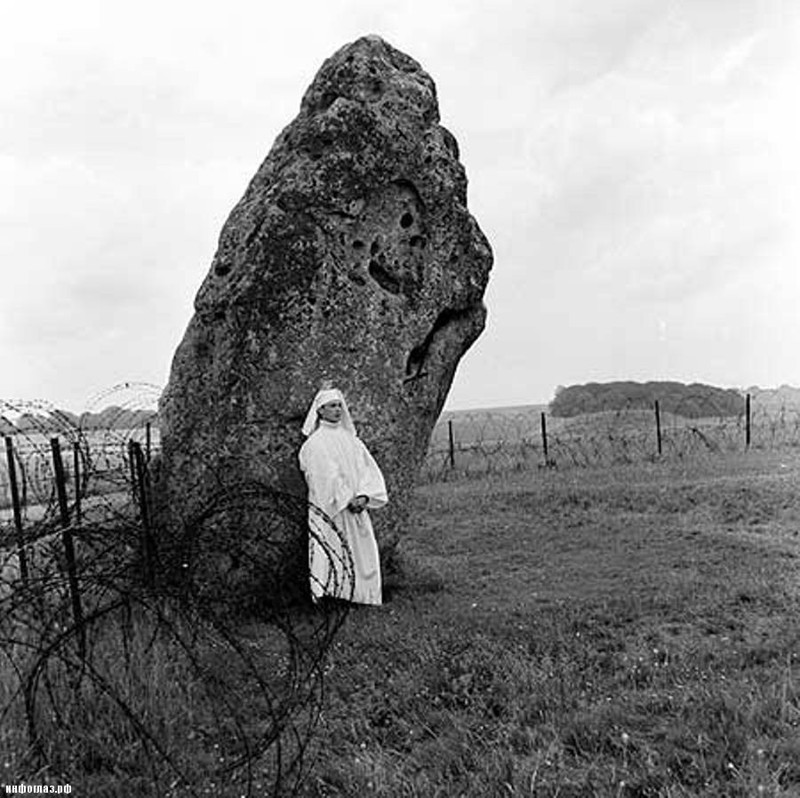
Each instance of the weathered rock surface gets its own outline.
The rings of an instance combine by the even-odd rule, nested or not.
[[[298,117],[282,132],[223,227],[216,256],[195,300],[195,314],[174,357],[170,380],[160,405],[163,449],[161,489],[174,519],[190,517],[211,490],[256,479],[295,493],[305,490],[295,457],[302,441],[300,426],[312,398],[324,379],[344,390],[360,434],[384,470],[392,503],[373,516],[382,549],[393,546],[402,531],[410,491],[459,361],[485,326],[485,310],[482,299],[492,262],[490,246],[467,208],[467,183],[454,137],[440,124],[435,84],[417,62],[373,35],[343,47],[324,63],[303,99]]]

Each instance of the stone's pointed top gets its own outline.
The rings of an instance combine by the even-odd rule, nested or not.
[[[420,64],[413,58],[395,47],[379,35],[375,34],[368,34],[344,46],[334,54],[333,58],[340,57],[349,58],[361,52],[375,56],[381,57],[395,68],[405,72],[421,72],[429,81],[431,79]]]
[[[302,113],[313,114],[327,111],[339,97],[360,103],[376,103],[386,98],[396,114],[402,115],[406,110],[429,121],[438,122],[439,118],[435,84],[419,63],[375,34],[369,34],[343,46],[324,62],[304,96],[301,106]]]
[[[391,46],[380,35],[372,33],[374,34],[366,34],[345,47],[354,48],[363,45]]]
[[[354,53],[358,51],[381,51],[385,53],[398,54],[411,61],[421,70],[421,66],[416,61],[399,50],[378,34],[373,33],[362,36],[355,40],[341,47],[333,56],[333,58]]]

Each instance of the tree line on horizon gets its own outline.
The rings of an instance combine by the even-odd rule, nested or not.
[[[635,409],[652,410],[657,400],[661,411],[689,418],[738,416],[744,412],[744,397],[739,391],[698,383],[687,384],[671,381],[645,382],[620,381],[607,383],[589,383],[558,388],[549,408],[552,416],[565,418],[584,414]]]
[[[57,410],[47,414],[41,413],[24,413],[15,420],[0,417],[0,435],[11,435],[17,433],[39,432],[43,433],[58,432],[68,426],[83,430],[134,429],[143,427],[158,414],[149,410],[134,410],[114,406],[110,406],[97,413],[87,412],[78,415],[65,410]]]

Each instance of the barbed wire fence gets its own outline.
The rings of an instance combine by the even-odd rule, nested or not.
[[[311,607],[298,602],[295,563],[306,556],[309,533],[332,563],[345,556],[344,571],[353,568],[345,542],[332,549],[325,540],[336,528],[303,500],[255,482],[219,489],[184,524],[184,534],[172,542],[156,539],[151,477],[160,446],[157,410],[160,387],[130,382],[94,397],[88,413],[76,418],[44,402],[0,402],[0,425],[5,451],[0,453],[0,751],[0,775],[7,784],[35,776],[38,783],[68,781],[87,794],[175,796],[218,795],[292,795],[307,773],[307,752],[322,705],[326,655],[346,615],[346,601]],[[538,409],[453,414],[437,424],[421,473],[422,482],[544,468],[575,468],[698,458],[757,449],[783,450],[800,447],[800,408],[751,406],[749,399],[741,415],[699,418],[633,407],[570,418],[553,418]],[[263,532],[256,540],[234,534],[243,512]],[[194,550],[214,544],[227,565],[220,570]]]
[[[151,463],[158,454],[157,386],[126,383],[97,397],[102,412],[76,418],[43,402],[0,402],[5,459],[0,471],[0,752],[0,783],[71,784],[77,794],[122,796],[291,795],[298,790],[308,769],[308,749],[322,706],[326,656],[347,614],[347,602],[312,603],[299,600],[295,564],[307,557],[309,534],[346,580],[353,567],[350,552],[330,520],[302,499],[256,482],[227,487],[208,497],[174,541],[154,537]],[[210,539],[224,539],[228,568],[217,572],[195,551]],[[237,540],[232,523],[244,513],[260,531],[258,539]]]
[[[564,418],[553,418],[542,409],[460,412],[447,415],[437,424],[419,477],[422,483],[466,477],[542,468],[609,467],[616,465],[698,459],[723,454],[744,453],[751,449],[779,451],[800,448],[800,407],[761,406],[744,398],[741,415],[715,415],[713,406],[705,417],[684,416],[680,404],[671,412],[663,412],[657,401],[651,410],[629,404],[619,409]],[[689,396],[686,400],[687,408],[706,398]]]

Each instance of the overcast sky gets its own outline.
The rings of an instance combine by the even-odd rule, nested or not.
[[[487,293],[488,328],[462,362],[447,404],[452,409],[549,402],[557,385],[618,379],[700,381],[727,387],[800,385],[800,117],[800,4],[793,0],[394,0],[324,0],[196,2],[57,0],[3,5],[0,59],[0,399],[43,399],[79,412],[95,394],[127,380],[166,385],[171,359],[191,315],[194,296],[209,267],[222,224],[281,129],[295,117],[303,93],[326,56],[363,34],[377,33],[419,61],[437,83],[442,123],[456,135],[468,177],[470,208],[494,247],[495,263]]]

